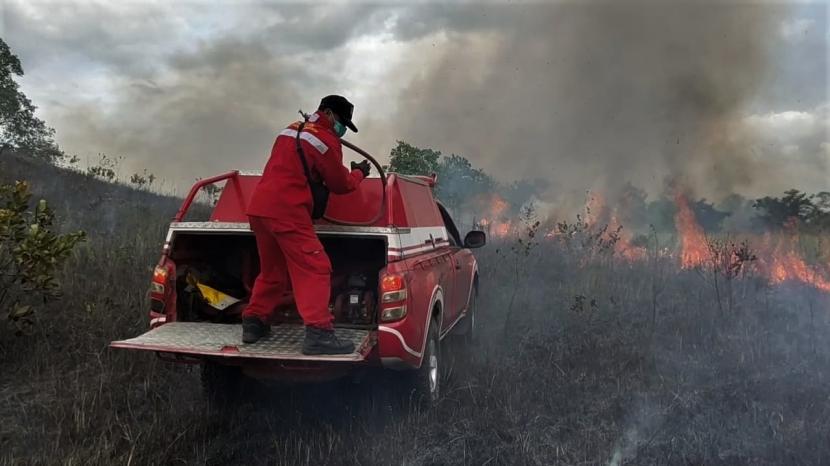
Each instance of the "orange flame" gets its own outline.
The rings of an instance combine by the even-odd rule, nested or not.
[[[499,196],[494,194],[491,203],[490,210],[494,217],[501,217],[507,210],[509,206],[509,203]]]
[[[768,232],[758,247],[757,254],[760,272],[771,283],[777,284],[789,281],[795,281],[810,285],[825,292],[830,292],[830,267],[826,267],[823,271],[808,264],[798,251],[798,236],[795,223],[787,226],[785,233],[774,238]],[[698,224],[685,196],[679,192],[675,195],[676,208],[675,221],[681,241],[680,260],[682,268],[692,268],[704,264],[711,255],[702,227]]]
[[[796,225],[792,224],[782,235],[767,234],[761,242],[754,247],[753,255],[757,258],[756,269],[769,282],[775,284],[791,281],[803,283],[830,294],[830,262],[817,267],[809,264],[799,252]],[[686,269],[707,265],[715,261],[703,228],[698,222],[686,196],[679,188],[675,193],[676,212],[674,219],[679,238],[679,260],[681,268]],[[644,260],[647,256],[646,248],[632,244],[632,234],[621,226],[616,210],[608,207],[603,196],[598,193],[590,193],[586,201],[584,223],[586,227],[601,226],[606,229],[603,238],[607,241],[614,240],[615,255],[627,261]],[[509,211],[509,203],[495,194],[484,200],[483,210],[489,214],[479,221],[480,226],[496,237],[506,237],[512,233],[514,225],[503,216]],[[545,234],[545,238],[555,238],[558,233],[556,228]],[[666,249],[661,255],[672,255]]]
[[[798,234],[796,225],[792,223],[787,226],[783,235],[778,235],[774,241],[771,234],[766,234],[761,246],[762,251],[759,255],[760,268],[771,283],[782,283],[788,281],[796,281],[807,284],[826,292],[830,292],[830,279],[823,275],[818,268],[812,267],[803,259],[798,251]]]
[[[586,226],[591,227],[596,225],[602,221],[603,215],[607,212],[608,208],[603,195],[597,192],[589,192],[585,207],[585,222]]]
[[[675,201],[677,209],[674,217],[676,228],[681,239],[680,260],[682,268],[693,268],[701,265],[705,263],[709,251],[705,235],[703,229],[698,223],[695,216],[688,203],[686,196],[678,190],[675,195]]]
[[[483,229],[489,234],[499,237],[505,237],[509,235],[511,231],[512,227],[512,223],[508,221],[502,222],[493,222],[486,218],[482,218],[479,222],[479,226]]]
[[[636,246],[632,244],[632,234],[627,230],[621,227],[616,215],[612,214],[608,226],[608,232],[617,234],[618,238],[614,244],[615,252],[618,256],[630,261],[636,261],[646,259],[647,252],[645,248],[640,246]]]
[[[505,237],[509,235],[512,229],[512,222],[503,218],[509,208],[509,203],[497,194],[492,194],[490,198],[485,202],[484,209],[487,213],[479,222],[480,227],[484,229],[490,234],[499,237]]]
[[[633,236],[630,230],[624,229],[618,219],[616,208],[612,209],[608,207],[604,197],[601,193],[589,191],[586,200],[582,222],[586,230],[599,233],[600,229],[604,229],[600,237],[604,241],[609,242],[613,241],[615,256],[631,262],[645,259],[647,255],[646,248],[632,244]],[[558,227],[554,227],[545,234],[546,239],[555,239],[559,233]]]

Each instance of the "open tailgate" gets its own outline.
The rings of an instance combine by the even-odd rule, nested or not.
[[[337,328],[338,338],[354,342],[356,352],[344,355],[305,355],[301,353],[305,331],[302,325],[283,325],[272,326],[271,333],[254,344],[243,344],[241,340],[242,328],[241,324],[221,324],[202,322],[171,322],[155,328],[137,337],[125,340],[111,342],[110,346],[116,348],[134,349],[197,356],[216,356],[234,358],[249,358],[277,360],[338,361],[356,362],[364,360],[376,342],[376,334],[368,330]]]

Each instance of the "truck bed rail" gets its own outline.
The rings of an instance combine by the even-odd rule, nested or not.
[[[174,217],[173,221],[178,222],[182,221],[199,191],[206,186],[214,184],[218,182],[230,179],[237,176],[240,173],[237,169],[223,174],[208,178],[199,180],[194,184]]]

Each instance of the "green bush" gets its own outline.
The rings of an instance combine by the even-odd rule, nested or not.
[[[15,327],[18,334],[24,333],[33,326],[35,305],[60,296],[60,286],[55,273],[61,268],[76,244],[85,239],[85,233],[81,231],[67,234],[58,234],[52,230],[54,215],[45,200],[40,199],[32,211],[30,207],[31,194],[28,183],[20,180],[14,184],[0,184],[0,310]]]

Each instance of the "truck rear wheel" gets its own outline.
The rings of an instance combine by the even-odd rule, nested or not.
[[[463,349],[466,351],[470,351],[469,346],[473,345],[477,340],[478,325],[477,304],[477,296],[478,292],[477,288],[474,288],[471,293],[467,311],[467,315],[462,323],[461,334],[464,344],[469,347]]]
[[[438,401],[440,394],[441,377],[440,348],[437,324],[434,319],[430,322],[421,367],[410,374],[411,397],[413,402],[422,407],[430,407]]]
[[[476,349],[476,344],[478,340],[478,329],[477,289],[473,288],[465,315],[457,324],[442,343],[445,350],[442,355],[447,370],[447,374],[450,379],[469,372]]]
[[[229,366],[206,361],[201,365],[201,382],[203,391],[205,398],[209,405],[219,408],[223,408],[229,406],[237,399],[240,392],[242,376],[240,369],[234,366]]]

